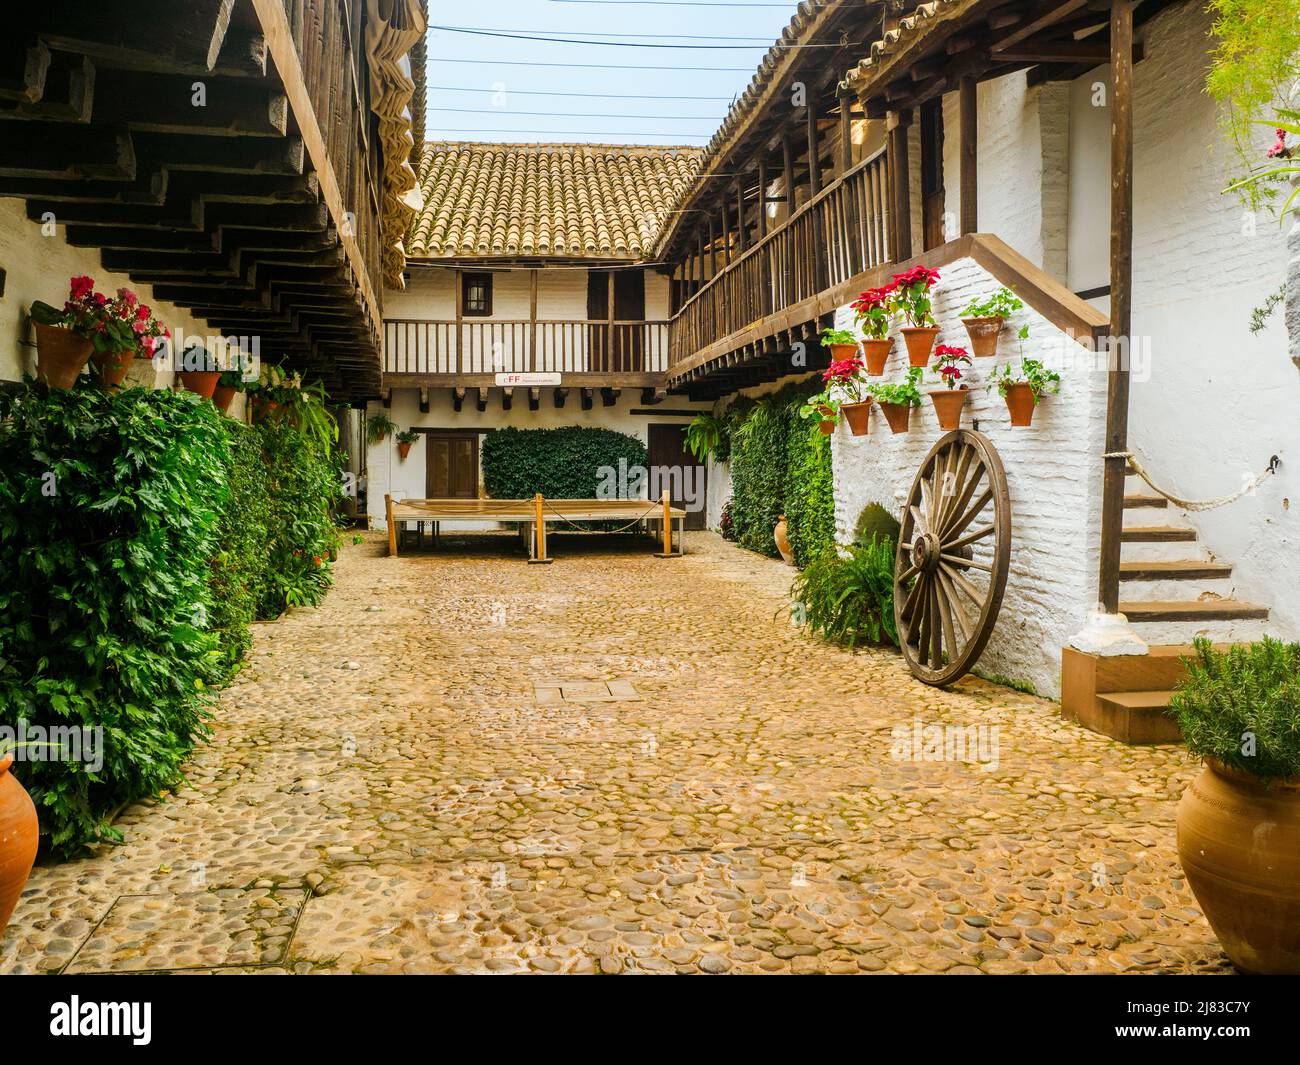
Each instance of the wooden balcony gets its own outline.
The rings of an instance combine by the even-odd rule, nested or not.
[[[716,384],[733,366],[738,372],[777,377],[781,368],[770,360],[773,352],[788,350],[796,341],[811,341],[820,320],[846,301],[834,290],[867,270],[892,261],[889,155],[882,151],[857,165],[806,203],[785,222],[727,264],[684,304],[670,324],[668,387],[690,390],[695,382]]]
[[[562,385],[578,387],[662,387],[667,368],[669,324],[665,321],[554,320],[411,320],[391,319],[384,322],[384,361],[385,387],[432,387],[487,388],[495,385],[497,373],[556,373],[562,375]]]

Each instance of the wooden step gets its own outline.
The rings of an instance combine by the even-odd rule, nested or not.
[[[1124,495],[1124,505],[1125,509],[1146,508],[1164,508],[1168,507],[1168,501],[1163,496],[1152,494],[1142,494],[1137,493]]]
[[[1160,542],[1195,542],[1198,536],[1194,529],[1171,526],[1131,526],[1123,529],[1121,535],[1121,542],[1147,543]]]
[[[1120,581],[1188,580],[1225,578],[1231,574],[1232,566],[1226,563],[1192,560],[1175,561],[1129,561],[1120,563]]]
[[[1197,622],[1215,620],[1264,620],[1270,615],[1266,607],[1231,599],[1210,599],[1194,601],[1149,601],[1121,602],[1118,609],[1132,622]]]
[[[1173,690],[1137,690],[1099,694],[1096,698],[1098,716],[1093,724],[1099,731],[1130,744],[1176,743],[1181,741],[1181,733],[1176,721],[1165,713]]]

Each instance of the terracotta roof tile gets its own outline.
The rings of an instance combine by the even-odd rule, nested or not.
[[[841,84],[843,89],[861,94],[866,92],[888,72],[892,60],[899,56],[905,48],[929,35],[940,27],[994,5],[990,0],[933,0],[918,6],[912,13],[900,20],[899,25],[871,45],[869,55],[859,61],[846,75]]]
[[[483,257],[560,257],[640,259],[648,256],[673,204],[695,174],[701,154],[697,148],[571,144],[430,143],[423,146],[418,171],[419,189],[424,205],[411,225],[406,242],[407,255],[418,258]]]

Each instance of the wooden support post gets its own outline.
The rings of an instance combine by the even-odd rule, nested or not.
[[[1132,263],[1133,149],[1132,134],[1133,0],[1112,0],[1110,23],[1111,61],[1110,107],[1111,111],[1111,180],[1110,331],[1105,454],[1112,455],[1126,451],[1130,386],[1129,363],[1130,352]],[[1126,458],[1116,457],[1104,459],[1099,585],[1099,599],[1104,610],[1111,615],[1118,612]]]
[[[552,560],[547,556],[546,537],[546,529],[542,493],[536,493],[534,498],[535,508],[534,552],[533,557],[529,559],[530,564],[549,564]]]
[[[674,557],[673,551],[671,501],[669,489],[664,489],[661,498],[663,511],[662,516],[662,542],[663,550],[656,556],[665,558]]]
[[[748,246],[745,213],[744,188],[743,181],[738,179],[736,185],[738,220],[737,234],[738,238],[738,251],[743,254]]]
[[[530,371],[537,371],[537,324],[539,271],[533,268],[530,272],[530,316],[528,350],[528,364]]]
[[[978,193],[977,170],[978,149],[977,94],[977,84],[973,75],[965,75],[960,82],[959,100],[960,120],[960,235],[977,232],[978,226],[977,197]]]
[[[732,245],[730,231],[728,209],[724,197],[720,209],[720,228],[723,251],[722,258],[724,266],[729,265],[732,260]]]
[[[714,220],[710,217],[708,235],[710,262],[710,277],[716,276],[718,272],[718,262],[716,228]]]
[[[893,179],[892,191],[894,226],[893,258],[895,262],[904,261],[912,257],[911,209],[910,202],[910,168],[908,156],[908,128],[911,122],[911,110],[889,112],[887,116],[887,127],[889,138],[890,167]]]
[[[766,159],[760,155],[757,171],[758,193],[757,236],[760,241],[767,236],[767,188],[768,184]]]
[[[388,536],[388,556],[396,556],[398,552],[397,533],[394,515],[393,503],[391,494],[385,494],[386,521]]]
[[[465,372],[466,366],[463,357],[464,332],[463,327],[463,277],[460,269],[456,268],[453,272],[453,293],[456,329],[456,345],[454,365],[454,372],[459,373]]]
[[[808,102],[806,109],[807,140],[810,194],[810,198],[815,197],[821,190],[819,151],[820,151],[817,120],[816,101],[815,97]]]
[[[854,98],[852,94],[845,92],[839,94],[840,111],[839,118],[840,158],[840,177],[846,174],[853,164],[852,159],[852,145],[851,106]]]

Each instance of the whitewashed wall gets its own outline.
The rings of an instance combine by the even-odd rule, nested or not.
[[[390,290],[385,293],[385,317],[390,319],[451,320],[455,318],[454,271],[450,268],[430,268],[412,267],[410,280],[404,290]],[[580,268],[558,267],[538,269],[538,318],[544,320],[586,320],[588,271]],[[486,319],[476,318],[472,320],[528,320],[530,311],[530,270],[521,268],[493,271],[493,314]],[[647,320],[667,320],[669,316],[669,278],[652,270],[645,270],[646,316]]]
[[[0,300],[0,380],[19,380],[24,373],[36,374],[36,347],[26,320],[32,303],[38,299],[59,307],[67,297],[69,278],[83,274],[93,278],[99,291],[111,295],[120,286],[131,288],[174,333],[179,329],[190,335],[209,336],[212,332],[206,323],[168,302],[153,300],[151,286],[134,284],[127,276],[103,269],[98,250],[67,245],[61,225],[51,237],[42,235],[41,225],[28,220],[23,200],[0,197],[0,266],[6,273],[4,296]],[[169,370],[155,371],[151,363],[134,362],[126,383],[161,388],[172,387],[175,375]],[[244,398],[237,396],[230,414],[242,420]]]
[[[1106,379],[1090,356],[1039,314],[1026,309],[1007,324],[997,358],[977,359],[967,379],[972,388],[962,423],[989,436],[1003,460],[1010,494],[1014,532],[1009,576],[1000,618],[979,665],[980,671],[1031,683],[1040,694],[1059,695],[1060,650],[1083,625],[1087,612],[1095,607],[1100,523],[1100,494]],[[909,433],[893,435],[876,407],[868,436],[854,438],[842,424],[832,438],[837,536],[848,543],[862,509],[875,501],[897,516],[925,455],[943,434],[928,398],[913,414]],[[1025,323],[1031,330],[1023,354],[1042,359],[1062,372],[1062,394],[1042,399],[1030,428],[1012,429],[1004,400],[984,388],[994,368],[1021,358],[1014,332]],[[944,268],[935,295],[935,313],[942,330],[938,343],[970,346],[959,316],[971,299],[993,293],[1001,284],[971,260],[960,260]],[[902,380],[907,368],[907,356],[899,339],[882,380]],[[849,324],[852,315],[844,307],[836,324]]]
[[[570,390],[564,408],[555,408],[550,387],[542,390],[538,411],[528,410],[528,389],[515,389],[511,411],[501,410],[501,391],[492,388],[487,411],[479,412],[475,405],[476,390],[469,393],[459,414],[454,411],[450,389],[431,390],[429,413],[421,414],[416,389],[393,389],[391,408],[385,411],[402,430],[410,427],[473,430],[502,428],[539,429],[578,426],[604,428],[628,434],[648,443],[648,425],[657,424],[687,425],[693,415],[664,413],[633,415],[632,409],[646,410],[639,389],[623,390],[614,406],[605,407],[597,394],[591,410],[582,411],[580,389]],[[386,493],[398,498],[423,498],[427,492],[424,441],[417,442],[404,462],[400,458],[395,439],[391,436],[367,450],[367,507],[373,528],[386,528],[384,498]],[[708,403],[692,403],[681,397],[670,397],[662,406],[669,410],[710,410]],[[380,403],[370,403],[367,415],[385,410]],[[472,523],[465,528],[483,527]]]

